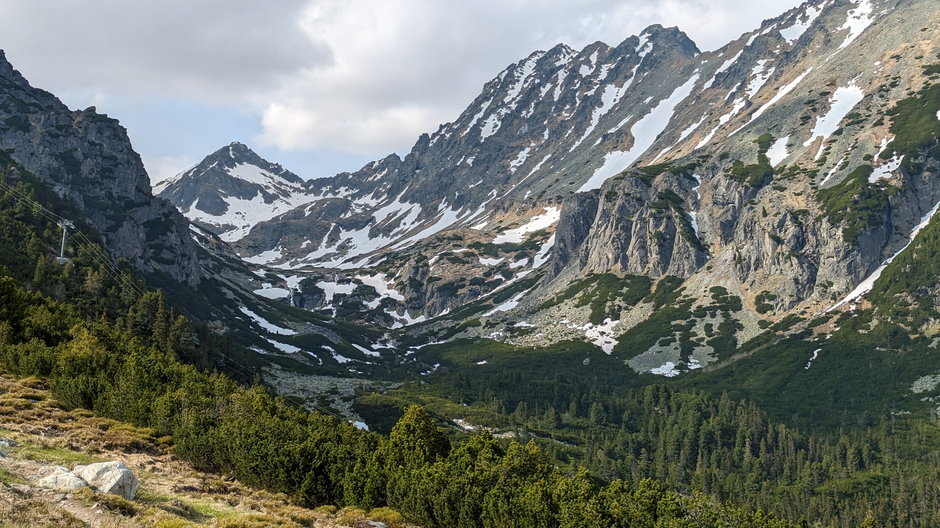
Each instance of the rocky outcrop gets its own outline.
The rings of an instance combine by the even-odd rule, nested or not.
[[[90,487],[98,492],[118,495],[128,500],[134,500],[138,486],[138,480],[132,471],[121,461],[111,461],[84,465],[79,465],[70,471],[66,468],[61,466],[53,466],[48,474],[36,481],[36,485],[40,487],[63,493],[70,493],[82,488]]]
[[[878,156],[894,137],[887,113],[893,102],[911,96],[927,79],[915,57],[897,50],[910,46],[902,37],[920,31],[924,43],[940,40],[919,22],[935,14],[935,5],[919,0],[896,4],[874,2],[872,13],[847,12],[852,7],[843,3],[813,2],[763,23],[761,28],[715,52],[723,65],[676,110],[690,116],[701,116],[698,126],[683,130],[679,141],[654,156],[655,146],[637,163],[649,168],[612,179],[594,195],[567,198],[559,226],[551,270],[567,279],[604,271],[688,277],[699,273],[703,283],[736,284],[746,301],[765,291],[776,314],[806,304],[827,306],[852,289],[907,243],[912,229],[940,199],[934,161],[923,151],[910,164],[888,162],[890,151]],[[879,174],[838,192],[875,196],[884,203],[840,204],[834,215],[821,190],[838,186],[860,167],[884,168]],[[844,24],[848,16],[862,17],[868,26],[860,33]],[[696,225],[698,243],[689,237],[677,238],[686,222]],[[655,205],[667,190],[675,195],[672,207]],[[676,171],[683,166],[700,180],[694,183]],[[817,123],[832,120],[831,130],[821,133]],[[663,135],[676,132],[672,124]]]
[[[209,155],[198,165],[154,187],[154,191],[159,196],[168,200],[188,217],[193,223],[218,235],[225,240],[233,241],[244,236],[253,225],[310,201],[304,188],[304,180],[279,165],[264,160],[244,144],[235,142]]]
[[[107,493],[118,495],[128,500],[134,499],[138,486],[138,480],[132,471],[121,461],[112,461],[91,464],[84,466],[79,465],[74,468],[73,473],[98,492]]]
[[[186,220],[168,203],[152,197],[149,178],[137,153],[133,150],[125,129],[115,120],[96,112],[95,107],[73,112],[50,93],[34,88],[15,70],[0,50],[0,149],[5,157],[21,166],[45,182],[59,195],[77,204],[82,220],[91,225],[103,238],[114,257],[126,259],[145,272],[164,272],[180,281],[195,285],[200,277],[195,244],[190,238]]]
[[[88,483],[63,466],[54,466],[50,474],[43,477],[36,481],[36,485],[43,488],[64,493],[70,493],[78,490],[82,488],[88,487]]]
[[[345,313],[357,306],[416,317],[442,315],[514,281],[519,271],[546,275],[536,291],[550,296],[571,282],[593,274],[676,276],[690,279],[703,291],[721,284],[753,311],[758,296],[767,318],[805,307],[825,308],[855,286],[906,243],[912,229],[940,198],[931,159],[890,162],[890,105],[918,91],[928,79],[923,67],[936,59],[925,51],[940,44],[936,30],[922,22],[937,15],[930,0],[870,1],[870,11],[858,3],[811,1],[771,19],[717,50],[703,53],[678,29],[653,26],[613,47],[597,42],[577,51],[563,45],[534,53],[501,71],[457,119],[420,138],[406,156],[392,155],[351,172],[307,182],[285,179],[290,192],[224,185],[211,174],[223,166],[231,179],[237,156],[224,149],[184,175],[189,189],[180,207],[195,220],[198,211],[222,217],[233,202],[219,198],[254,196],[260,205],[295,200],[301,205],[247,225],[232,244],[250,263],[313,267],[308,273],[356,276],[368,265],[386,272],[404,300],[346,294],[330,299],[312,289],[293,298],[296,305]],[[855,230],[843,213],[853,204],[825,204],[826,189],[839,188],[861,166],[875,167],[882,174],[843,192],[878,193],[883,200]],[[561,213],[551,244],[547,236],[497,248],[497,235],[560,203]],[[551,259],[545,267],[508,268],[544,248]],[[542,302],[518,304],[534,311]],[[220,222],[215,228],[236,232]],[[276,176],[278,167],[263,169]]]
[[[666,275],[688,277],[707,261],[707,253],[700,239],[696,221],[690,214],[694,214],[696,203],[691,189],[696,184],[690,172],[678,175],[667,172],[655,177],[631,175],[618,184],[588,193],[580,193],[567,202],[556,233],[556,250],[553,267],[556,273],[565,266],[574,266],[580,275],[610,272],[644,275],[656,278]]]

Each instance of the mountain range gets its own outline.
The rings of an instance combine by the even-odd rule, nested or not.
[[[352,172],[308,181],[263,160],[241,144],[229,145],[154,190],[196,224],[222,237],[245,261],[281,275],[268,291],[310,309],[336,313],[335,297],[361,286],[373,297],[339,300],[351,317],[393,327],[440,317],[436,326],[456,326],[478,317],[486,322],[450,336],[496,339],[516,344],[546,345],[568,338],[587,338],[610,353],[621,335],[653,314],[649,301],[630,306],[614,294],[603,309],[562,294],[576,285],[594,284],[608,275],[622,281],[673,277],[696,307],[717,287],[740,299],[742,310],[730,317],[738,343],[759,334],[763,326],[794,316],[832,313],[857,305],[885,260],[907,245],[940,200],[930,153],[904,140],[890,116],[897,101],[917,96],[934,74],[937,34],[926,21],[937,15],[931,2],[864,2],[809,1],[714,51],[702,52],[681,30],[654,25],[614,47],[598,42],[578,51],[563,45],[531,54],[500,72],[457,119],[418,139],[408,156],[391,155]],[[641,371],[674,373],[706,365],[719,359],[703,330],[722,321],[692,317],[693,338],[634,352],[630,365]],[[921,140],[929,142],[935,127],[928,123]],[[309,287],[290,292],[305,277]]]
[[[464,510],[427,512],[430,503],[515,511],[499,499],[466,491],[501,486],[465,482],[467,459],[478,465],[512,439],[535,442],[544,453],[510,445],[488,484],[516,470],[517,456],[564,474],[554,488],[525,480],[538,504],[588,504],[578,489],[596,489],[582,465],[604,481],[608,506],[636,481],[642,494],[656,478],[685,498],[702,493],[781,515],[839,526],[937,524],[937,420],[940,415],[940,220],[940,13],[934,0],[810,0],[713,51],[701,51],[681,30],[655,25],[613,47],[598,41],[578,51],[562,44],[524,57],[497,74],[454,120],[419,138],[406,156],[393,154],[330,178],[307,179],[235,142],[222,147],[195,166],[151,188],[143,165],[121,123],[91,108],[72,111],[52,94],[32,86],[0,52],[0,295],[17,301],[0,305],[0,357],[6,370],[50,377],[52,391],[89,408],[164,432],[171,424],[190,460],[232,463],[236,475],[271,477],[251,456],[261,448],[277,463],[310,460],[311,469],[274,475],[270,489],[346,504],[366,504],[362,483],[378,475],[373,506],[392,504],[429,526]],[[268,388],[294,404],[385,433],[407,411],[445,459],[430,457],[393,479],[384,464],[416,451],[395,432],[386,451],[378,436],[320,421],[260,388],[238,388],[215,371]],[[257,443],[252,435],[292,432],[290,448],[316,454],[327,443],[329,463]],[[360,442],[353,458],[323,430]],[[304,479],[325,467],[343,468],[320,483]],[[228,436],[238,434],[239,457],[226,459]],[[225,428],[200,421],[214,412],[226,414]],[[458,446],[452,453],[435,424],[443,425]],[[428,491],[445,482],[451,500]]]

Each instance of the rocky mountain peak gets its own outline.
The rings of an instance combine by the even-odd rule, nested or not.
[[[7,58],[4,50],[0,48],[0,78],[10,81],[16,82],[18,84],[26,84],[28,87],[28,83],[24,77],[14,68],[12,64]]]
[[[248,165],[259,168],[274,177],[274,181],[280,179],[299,185],[305,182],[302,178],[284,168],[279,164],[267,161],[242,142],[233,142],[228,145],[220,148],[208,156],[195,167],[183,173],[184,175],[199,176],[204,175],[205,170],[198,170],[203,167],[207,169],[212,166],[230,169],[234,169],[240,165]],[[237,172],[233,173],[229,171],[230,176],[244,179],[250,176]]]
[[[157,195],[167,199],[195,223],[231,241],[241,237],[258,222],[266,220],[312,200],[303,179],[279,165],[264,159],[243,143],[234,142],[213,152],[195,166],[155,186],[154,190]]]
[[[676,26],[668,27],[664,27],[659,24],[652,24],[646,28],[637,36],[628,38],[624,43],[637,41],[634,48],[638,53],[644,45],[648,42],[658,45],[677,47],[681,49],[691,56],[700,52],[697,46],[686,33],[682,31]]]
[[[254,226],[221,218],[228,215],[223,195],[249,200],[263,190],[238,183],[239,193],[229,184],[207,178],[213,173],[229,171],[241,147],[233,145],[210,155],[204,162],[157,190],[192,220],[238,244],[238,252],[270,262],[327,266],[362,262],[361,257],[384,248],[412,245],[447,229],[477,225],[491,217],[493,212],[522,207],[535,216],[589,179],[605,162],[603,153],[636,143],[627,128],[659,105],[663,117],[689,89],[698,49],[681,30],[654,25],[614,48],[600,41],[576,50],[564,44],[537,51],[507,66],[483,86],[480,94],[454,121],[442,125],[433,134],[422,134],[405,157],[390,155],[357,171],[307,182],[305,198],[286,202],[299,204],[295,211],[265,218]],[[185,193],[178,188],[191,184]]]
[[[382,269],[395,259],[397,285],[413,315],[433,317],[487,293],[467,278],[505,263],[504,278],[543,275],[545,290],[563,288],[569,281],[607,273],[717,281],[754,298],[772,283],[781,311],[844,290],[882,260],[878,250],[863,258],[839,237],[836,222],[807,227],[808,218],[824,218],[815,197],[817,188],[831,187],[863,163],[890,175],[899,162],[878,160],[894,133],[885,129],[884,100],[902,97],[928,55],[905,51],[903,37],[882,38],[903,20],[910,32],[932,35],[904,16],[930,12],[930,2],[918,0],[893,8],[881,0],[835,1],[808,2],[766,22],[716,50],[703,52],[678,28],[653,25],[613,47],[598,41],[578,50],[562,44],[527,55],[500,71],[458,117],[429,134],[422,134],[406,156],[390,155],[354,171],[305,183],[305,194],[288,193],[269,201],[259,187],[239,196],[258,210],[275,203],[279,212],[219,223],[235,202],[227,197],[215,212],[214,223],[248,262],[285,268]],[[180,209],[194,221],[207,223],[213,197],[191,195]],[[452,242],[467,263],[461,271],[443,271],[435,250]],[[198,170],[206,174],[234,164],[238,145],[213,153]],[[930,207],[929,203],[906,215],[892,211],[891,220],[905,230]],[[884,239],[892,224],[860,237],[890,251],[900,246]],[[435,263],[442,293],[411,286],[425,284]],[[814,274],[833,291],[812,291],[813,279],[795,283],[789,278]],[[217,196],[235,193],[201,175],[199,180]],[[763,237],[763,232],[793,230],[794,235]],[[475,259],[467,247],[477,246]]]
[[[167,203],[153,200],[148,176],[139,156],[132,148],[126,131],[117,120],[98,113],[94,107],[74,112],[52,94],[31,86],[0,51],[0,148],[9,159],[47,184],[59,195],[74,202],[80,214],[79,220],[87,223],[102,235],[114,256],[127,259],[146,272],[164,272],[183,282],[194,284],[200,280],[195,244],[190,238],[185,220]]]

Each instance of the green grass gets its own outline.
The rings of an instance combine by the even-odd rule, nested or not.
[[[27,482],[25,478],[18,474],[11,471],[7,467],[0,466],[0,483],[7,485],[16,484],[26,484]]]
[[[140,489],[134,501],[143,506],[157,508],[182,518],[188,521],[201,523],[213,518],[219,518],[229,516],[236,511],[232,508],[225,508],[217,502],[176,495],[165,494],[145,489]]]
[[[70,450],[62,447],[54,446],[45,446],[29,441],[22,441],[11,454],[12,457],[71,467],[75,465],[86,465],[94,463],[107,461],[107,459],[102,457],[90,455],[82,452]]]

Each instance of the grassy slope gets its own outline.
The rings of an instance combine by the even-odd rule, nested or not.
[[[19,445],[8,449],[9,457],[0,460],[0,527],[29,527],[94,526],[121,527],[154,526],[166,528],[196,526],[241,527],[329,527],[350,526],[363,519],[382,520],[393,526],[404,526],[396,513],[383,509],[367,513],[351,507],[340,511],[330,507],[309,509],[290,504],[285,496],[251,489],[224,476],[197,472],[166,449],[165,439],[153,438],[150,431],[96,416],[85,410],[64,411],[36,379],[16,380],[0,375],[0,437],[12,439]],[[127,501],[115,496],[96,494],[86,490],[60,498],[56,493],[36,487],[33,481],[45,474],[52,465],[72,466],[114,459],[124,460],[139,478],[141,484],[136,501]]]

